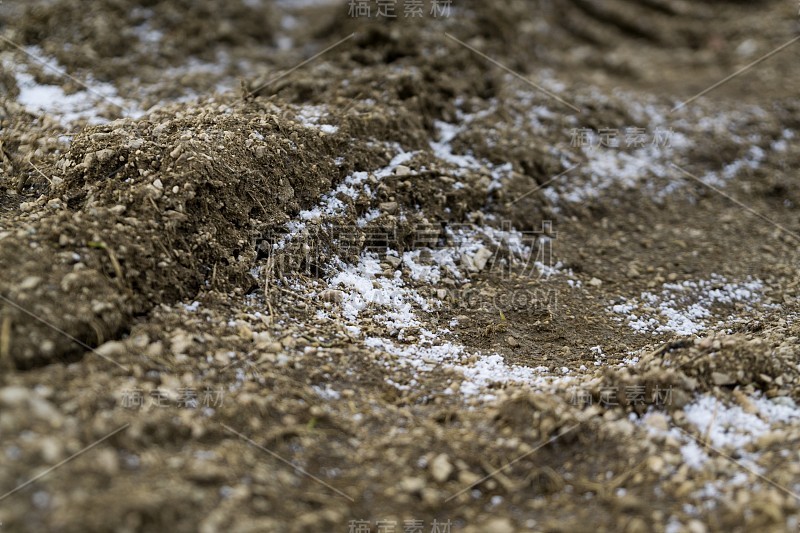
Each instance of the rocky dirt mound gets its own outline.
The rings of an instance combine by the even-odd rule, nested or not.
[[[539,3],[454,1],[446,17],[426,2],[420,16],[403,16],[411,2],[397,3],[396,16],[353,17],[348,3],[101,1],[88,10],[77,0],[0,4],[0,375],[0,524],[14,530],[109,531],[289,531],[448,528],[453,531],[634,531],[783,530],[797,528],[800,461],[786,445],[800,438],[798,255],[797,131],[800,126],[791,47],[696,101],[692,96],[792,39],[798,26],[793,9],[781,2],[691,4],[674,0]]]

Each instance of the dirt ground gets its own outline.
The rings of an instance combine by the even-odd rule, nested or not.
[[[376,2],[296,1],[4,0],[0,13],[0,531],[467,532],[562,531],[797,531],[800,526],[800,150],[798,6],[787,0],[687,2],[681,0]]]

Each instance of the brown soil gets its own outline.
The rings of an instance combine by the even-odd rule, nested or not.
[[[800,515],[800,420],[775,422],[757,439],[734,450],[703,448],[712,458],[701,470],[688,465],[680,432],[707,439],[685,412],[699,398],[712,398],[754,414],[754,397],[782,407],[800,400],[799,156],[786,132],[799,130],[797,44],[672,113],[671,108],[794,38],[799,24],[795,6],[779,1],[690,3],[681,1],[454,2],[450,16],[405,18],[402,1],[394,18],[352,18],[345,2],[136,2],[131,0],[12,2],[0,2],[0,529],[9,531],[357,531],[357,525],[420,520],[427,531],[448,520],[452,531],[780,531],[796,529]],[[382,250],[371,288],[414,292],[415,323],[395,331],[374,302],[354,320],[343,310],[349,296],[331,279],[376,246]],[[699,279],[708,293],[758,280],[758,295],[708,302],[703,331],[635,330],[614,305],[646,316],[663,290],[686,306]],[[481,243],[491,257],[482,268],[464,255],[435,282],[417,279],[402,254],[417,250],[420,227],[442,248],[458,246],[459,228],[484,228]],[[571,137],[577,129],[652,127],[672,130],[674,146],[625,156],[623,147],[582,150]],[[478,395],[462,394],[486,353],[549,377],[540,383],[489,380]],[[39,110],[26,99],[34,83],[93,100],[92,119]],[[555,230],[530,242],[535,256],[553,242],[552,275],[532,274],[509,239],[486,236],[512,229],[540,237],[544,226]],[[458,364],[409,356],[432,343],[427,331],[469,355]],[[85,90],[84,84],[116,90],[111,102]],[[696,180],[711,174],[728,177],[708,188]],[[425,249],[418,264],[435,265],[436,251]],[[759,474],[736,463],[755,456]],[[528,86],[492,60],[537,83]],[[36,57],[58,64],[68,76],[43,65]],[[668,390],[670,401],[652,401],[656,392]],[[345,191],[362,172],[361,190]]]

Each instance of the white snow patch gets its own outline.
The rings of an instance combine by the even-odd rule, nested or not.
[[[310,210],[301,211],[298,216],[305,221],[321,221],[325,219],[333,219],[343,216],[347,213],[347,206],[338,196],[344,196],[356,200],[361,194],[372,195],[372,189],[369,184],[370,172],[355,172],[344,179],[336,188],[322,196],[319,204]],[[401,150],[399,154],[394,157],[388,165],[372,174],[373,178],[378,181],[394,173],[395,169],[414,157],[415,152],[405,152]],[[287,232],[280,241],[273,244],[273,249],[280,250],[306,229],[307,225],[303,222],[290,221],[286,224]],[[371,220],[367,218],[361,223],[365,224]],[[375,217],[378,214],[372,212]]]
[[[325,387],[317,386],[313,386],[314,391],[324,400],[338,400],[341,398],[341,394],[333,389],[328,385],[323,386]]]
[[[454,172],[455,176],[463,176],[468,171],[488,170],[491,177],[491,182],[488,188],[490,192],[502,188],[502,180],[512,173],[514,166],[510,163],[497,165],[485,160],[478,160],[473,154],[456,154],[451,143],[457,136],[468,128],[471,122],[491,112],[491,108],[480,113],[474,114],[465,114],[460,111],[456,113],[461,122],[460,126],[437,120],[434,124],[438,131],[438,140],[429,143],[435,157],[440,160],[456,167]],[[459,182],[454,185],[455,188],[461,188],[465,186]]]
[[[656,334],[675,333],[681,335],[695,335],[710,327],[725,325],[723,320],[712,323],[714,306],[742,303],[751,309],[751,304],[757,304],[763,299],[763,283],[758,280],[748,280],[742,283],[730,283],[723,277],[713,274],[710,280],[686,281],[679,283],[664,283],[660,293],[642,292],[639,299],[613,305],[609,308],[613,313],[623,315],[629,326],[637,332]]]
[[[118,111],[124,112],[135,119],[143,113],[137,109],[129,109],[125,102],[119,97],[113,85],[88,78],[82,81],[85,85],[85,89],[67,95],[59,85],[38,84],[29,72],[27,66],[4,59],[1,66],[14,74],[19,91],[17,100],[20,104],[33,111],[45,112],[57,118],[65,125],[83,119],[92,124],[100,124],[108,121],[98,114],[98,109],[105,103],[115,103]],[[67,73],[56,61],[45,56],[38,46],[27,46],[24,50],[38,62],[46,66],[45,70],[48,74]]]
[[[656,412],[648,413],[638,422],[647,429],[648,434],[669,437],[679,444],[681,454],[687,465],[696,470],[705,469],[711,455],[701,443],[706,440],[715,449],[727,454],[731,454],[741,463],[754,472],[761,473],[763,469],[756,464],[761,454],[757,451],[748,452],[744,450],[756,443],[760,437],[785,425],[800,423],[800,409],[790,398],[774,399],[770,400],[757,393],[746,398],[749,406],[754,407],[756,412],[749,412],[740,406],[724,402],[709,394],[700,395],[694,401],[683,408],[686,421],[690,427],[686,429],[696,437],[692,438],[674,427],[664,431],[658,428],[658,424],[650,424],[650,417],[667,417],[669,426],[671,420],[669,416]],[[741,483],[740,475],[727,482]]]
[[[327,134],[332,134],[338,131],[338,126],[323,123],[322,121],[325,116],[329,114],[327,108],[323,106],[304,105],[294,110],[296,119],[304,126],[310,128],[316,128]]]

